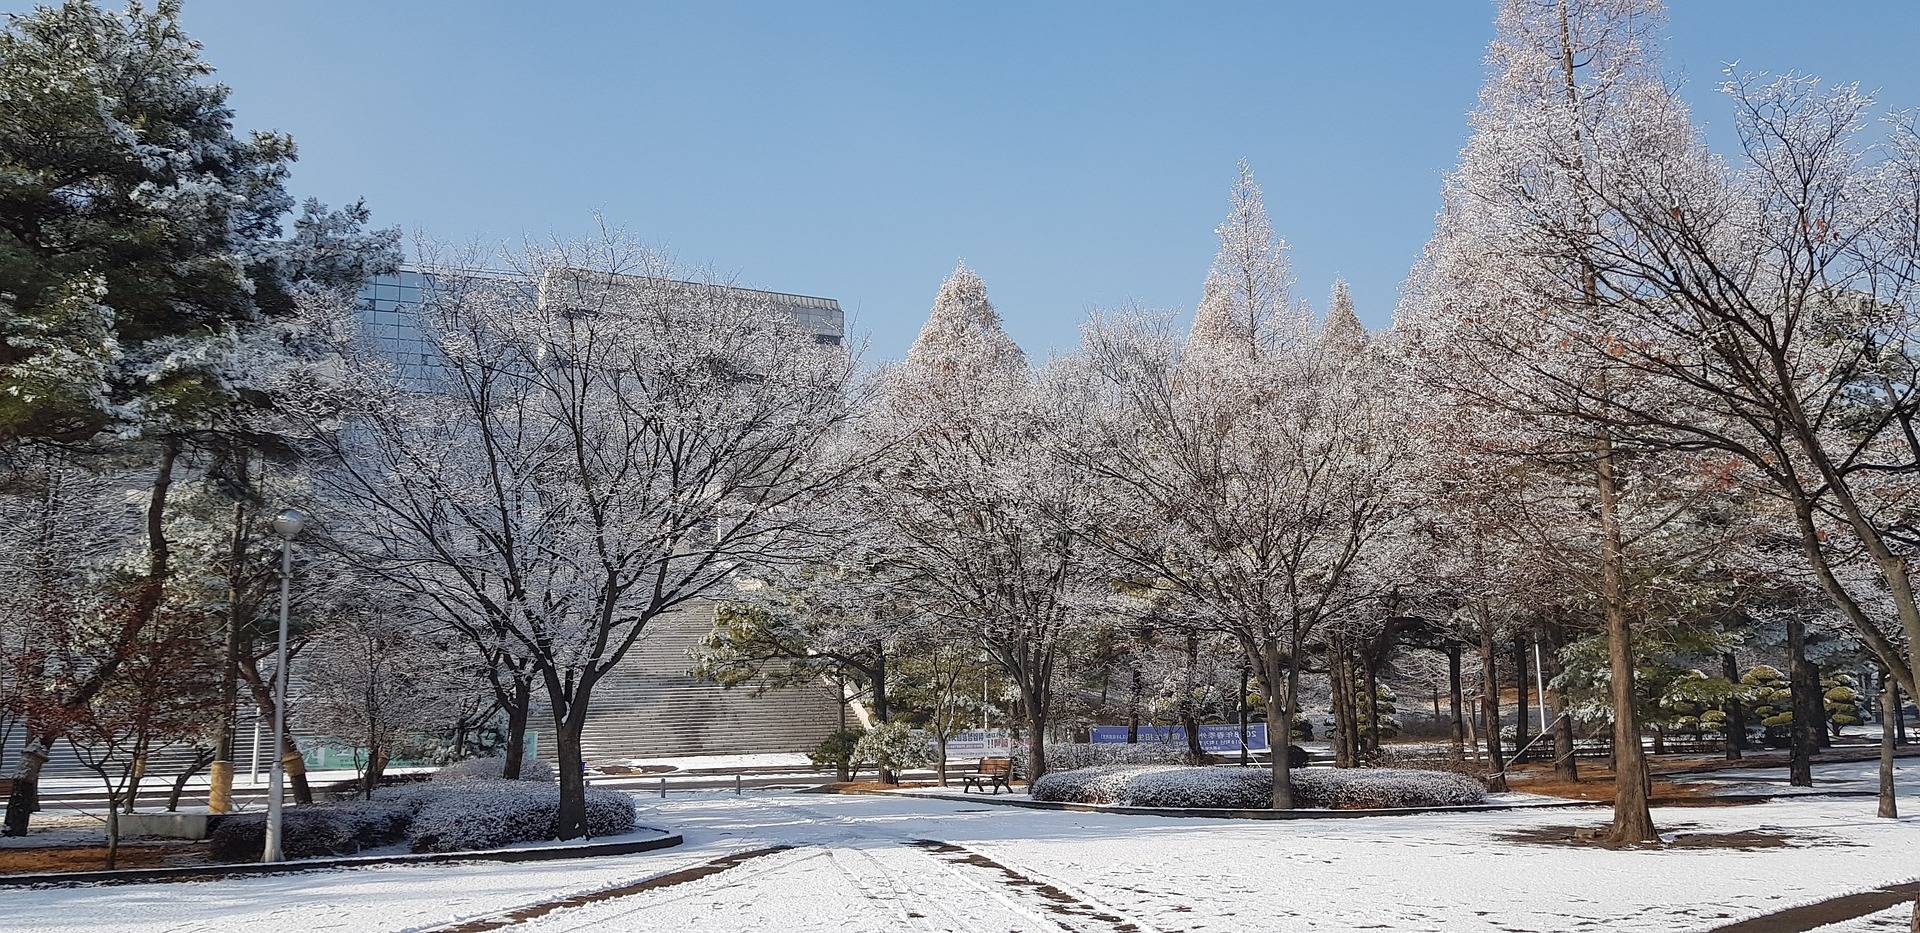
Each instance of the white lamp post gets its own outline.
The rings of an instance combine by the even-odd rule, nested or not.
[[[285,715],[288,669],[287,661],[291,565],[291,542],[305,527],[307,516],[297,508],[287,508],[278,513],[272,521],[273,530],[282,538],[282,557],[280,607],[274,690],[275,718],[270,777],[267,823],[262,862],[277,862],[282,860],[282,819],[284,779]]]

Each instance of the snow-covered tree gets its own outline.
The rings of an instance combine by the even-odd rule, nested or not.
[[[951,637],[977,644],[1005,671],[1020,693],[1032,779],[1046,771],[1045,747],[1058,654],[1069,635],[1107,592],[1081,537],[1088,505],[1087,471],[1054,455],[1047,442],[1052,431],[1074,422],[1075,386],[1059,374],[1030,372],[1024,355],[1005,333],[979,276],[962,265],[942,285],[927,323],[902,363],[885,373],[882,399],[863,428],[869,447],[882,452],[877,467],[851,492],[890,539],[892,561],[917,616],[941,626]]]
[[[571,839],[586,831],[580,742],[595,689],[663,614],[732,594],[757,565],[792,565],[811,554],[808,502],[841,483],[845,466],[831,444],[850,418],[855,363],[842,348],[820,344],[757,294],[704,281],[679,281],[670,265],[612,232],[590,240],[510,256],[512,275],[484,280],[441,269],[414,321],[434,351],[424,387],[347,335],[340,350],[351,362],[348,414],[341,430],[316,419],[312,441],[329,449],[338,465],[319,477],[334,504],[321,525],[368,573],[407,594],[414,608],[461,628],[480,649],[533,676],[552,711],[562,793],[558,835]]]
[[[1166,322],[1138,315],[1097,321],[1087,329],[1082,358],[1101,399],[1089,437],[1073,454],[1103,482],[1100,546],[1121,561],[1137,584],[1167,591],[1182,601],[1195,626],[1233,638],[1253,661],[1274,743],[1291,733],[1302,667],[1322,628],[1378,595],[1375,578],[1361,572],[1368,551],[1405,510],[1400,469],[1412,438],[1401,426],[1395,396],[1382,368],[1337,352],[1291,308],[1274,272],[1280,244],[1248,242],[1270,229],[1243,173],[1210,282],[1264,282],[1232,316],[1203,307],[1222,292],[1211,285],[1188,339],[1179,342]],[[1273,754],[1273,806],[1292,806],[1286,754]],[[1246,321],[1237,331],[1221,322]]]
[[[1599,598],[1610,641],[1618,765],[1612,838],[1623,843],[1654,839],[1634,711],[1631,601],[1622,497],[1631,494],[1613,412],[1648,396],[1612,353],[1570,353],[1564,334],[1582,328],[1600,348],[1626,337],[1591,325],[1605,316],[1593,239],[1585,233],[1603,224],[1603,213],[1588,195],[1593,181],[1622,159],[1655,158],[1686,143],[1689,131],[1653,72],[1651,41],[1660,13],[1652,0],[1508,0],[1500,6],[1472,136],[1451,179],[1433,240],[1411,279],[1398,318],[1410,331],[1425,327],[1424,345],[1441,357],[1428,368],[1449,391],[1533,423],[1531,457],[1587,464],[1598,533]],[[1541,230],[1568,232],[1567,249],[1541,250],[1533,236]]]
[[[462,701],[478,687],[478,671],[460,663],[466,646],[447,644],[444,629],[438,635],[394,614],[391,606],[378,605],[362,594],[358,603],[331,620],[317,633],[305,653],[302,706],[311,728],[356,750],[364,794],[369,796],[379,784],[389,758],[402,744],[452,731]]]

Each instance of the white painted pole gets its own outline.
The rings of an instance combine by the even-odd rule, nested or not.
[[[272,863],[283,860],[282,837],[286,697],[288,676],[287,647],[288,640],[291,560],[291,538],[283,538],[283,554],[281,580],[281,600],[275,673],[275,715],[266,834],[262,862]]]
[[[257,715],[253,724],[253,731],[252,752],[249,776],[249,784],[257,785],[260,759],[260,750],[261,728],[259,719]]]

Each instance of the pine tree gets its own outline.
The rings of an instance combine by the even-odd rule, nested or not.
[[[236,136],[226,86],[204,80],[213,71],[180,26],[178,0],[163,0],[154,9],[112,14],[87,1],[11,15],[0,40],[0,217],[0,411],[0,445],[35,438],[82,444],[108,432],[135,434],[165,425],[204,429],[237,400],[225,366],[247,330],[294,313],[295,296],[306,284],[352,285],[396,258],[397,231],[366,235],[364,206],[333,213],[310,201],[285,240],[280,226],[294,206],[284,184],[297,151],[289,135],[264,132]]]

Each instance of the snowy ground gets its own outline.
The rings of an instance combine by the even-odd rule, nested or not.
[[[766,792],[744,796],[707,792],[642,801],[641,823],[680,829],[686,846],[633,856],[547,863],[399,866],[210,882],[15,891],[2,893],[9,928],[57,933],[100,930],[420,930],[505,914],[547,902],[629,885],[724,856],[786,846],[706,877],[527,916],[520,925],[532,930],[1091,930],[1188,931],[1403,929],[1492,930],[1686,930],[1913,877],[1920,869],[1920,820],[1876,821],[1869,800],[1802,798],[1751,806],[1659,810],[1656,818],[1669,832],[1730,833],[1760,830],[1786,837],[1787,846],[1749,849],[1705,848],[1618,852],[1521,842],[1507,837],[1548,826],[1600,824],[1604,808],[1284,822],[1179,819],[989,807],[962,801]]]
[[[1756,768],[1729,769],[1673,777],[1676,782],[1710,786],[1716,795],[1771,794],[1821,794],[1839,791],[1874,793],[1878,791],[1878,761],[1815,764],[1812,770],[1815,781],[1814,788],[1790,787],[1788,770],[1785,765]],[[1909,798],[1920,793],[1920,757],[1895,758],[1895,792]]]

